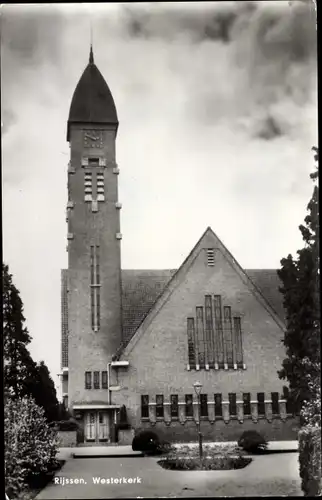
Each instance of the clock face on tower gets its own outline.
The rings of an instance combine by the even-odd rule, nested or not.
[[[103,146],[103,132],[100,130],[85,130],[83,135],[84,147],[97,148],[102,148]]]

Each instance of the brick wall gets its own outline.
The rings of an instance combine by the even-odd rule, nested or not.
[[[211,231],[207,231],[205,235],[185,262],[152,314],[139,328],[139,332],[122,355],[122,359],[127,359],[130,364],[129,369],[119,369],[117,376],[117,384],[121,386],[121,391],[112,394],[113,402],[126,405],[132,425],[136,427],[141,426],[140,409],[140,394],[148,394],[151,401],[155,401],[155,394],[163,394],[167,402],[172,394],[179,394],[179,401],[183,402],[185,394],[193,394],[193,383],[198,379],[203,385],[202,393],[208,394],[208,400],[213,400],[213,393],[221,393],[224,401],[228,399],[228,392],[236,393],[239,400],[243,392],[251,392],[251,399],[256,399],[257,392],[269,393],[274,392],[282,393],[283,381],[279,380],[277,373],[284,357],[284,349],[281,341],[283,337],[283,326],[273,314],[261,296],[252,287],[233,259]],[[217,294],[222,296],[223,304],[231,306],[232,314],[241,317],[245,369],[213,370],[187,370],[188,355],[186,326],[188,317],[194,315],[196,306],[204,305],[204,296]],[[216,247],[215,267],[207,267],[206,248]]]

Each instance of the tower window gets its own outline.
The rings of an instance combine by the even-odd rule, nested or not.
[[[102,172],[97,172],[96,177],[97,187],[96,185],[97,193],[97,201],[101,201],[101,202],[105,200],[104,191],[104,173]]]
[[[91,270],[90,274],[91,274],[91,318],[92,328],[94,331],[98,331],[100,327],[100,275],[99,252],[99,246],[91,246],[91,250],[90,257],[91,261],[90,266]]]
[[[99,158],[88,158],[88,165],[91,166],[99,166]]]
[[[102,389],[108,389],[108,378],[107,371],[102,371]]]
[[[88,371],[86,372],[85,373],[85,389],[91,389],[92,387],[92,373]]]
[[[100,372],[98,371],[94,371],[93,376],[94,374],[93,387],[95,389],[99,389],[100,387]]]
[[[250,404],[251,399],[250,397],[250,393],[243,393],[243,407],[244,415],[250,415],[251,413],[251,402]]]
[[[214,249],[207,249],[207,265],[210,266],[214,266],[215,264]]]
[[[85,197],[85,201],[92,201],[92,172],[90,171],[85,171],[84,176],[84,185]]]

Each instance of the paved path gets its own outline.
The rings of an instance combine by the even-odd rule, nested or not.
[[[161,468],[158,463],[158,457],[95,458],[69,459],[57,474],[56,479],[37,495],[36,500],[115,498],[142,497],[158,497],[247,496],[302,496],[298,468],[298,452],[273,455],[255,456],[252,462],[245,469],[226,471],[171,471]],[[78,479],[82,484],[55,484],[55,480],[62,482],[68,479]],[[110,480],[104,484],[98,479],[95,485],[95,478]],[[115,484],[115,479],[121,480],[123,484]],[[135,483],[129,484],[129,478],[135,479]],[[124,478],[128,481],[124,484]]]

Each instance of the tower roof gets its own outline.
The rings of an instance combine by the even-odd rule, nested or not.
[[[108,124],[118,126],[118,121],[116,109],[113,97],[107,84],[94,62],[93,52],[91,46],[90,51],[89,62],[82,75],[78,83],[74,92],[70,108],[67,130],[67,139],[69,142],[70,129],[70,125],[74,123],[83,124],[83,123],[96,124]]]

